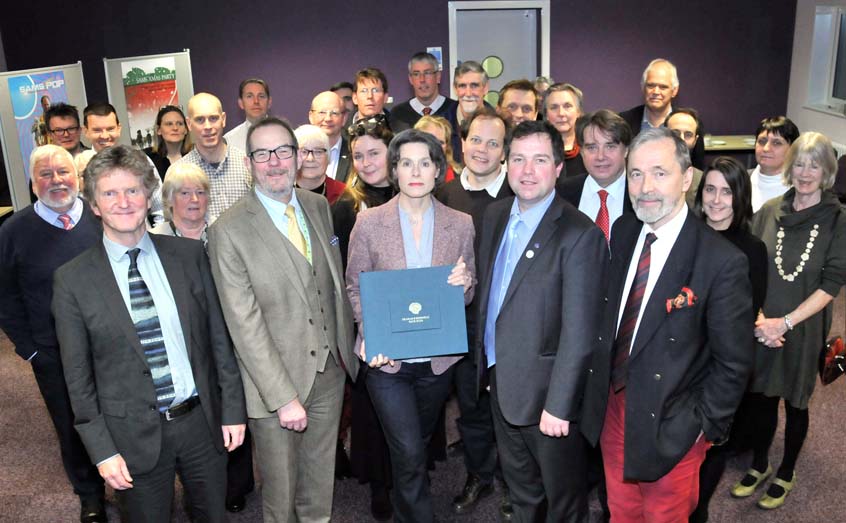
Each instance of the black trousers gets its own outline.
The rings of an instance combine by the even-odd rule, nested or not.
[[[477,372],[475,363],[469,356],[464,358],[455,364],[454,379],[455,388],[460,414],[457,423],[464,447],[464,463],[468,473],[478,475],[485,484],[493,481],[496,459],[496,453],[493,424],[490,405],[490,394],[486,391],[482,391],[477,398],[476,392],[477,384]]]
[[[97,469],[92,463],[82,442],[73,424],[74,418],[68,394],[61,361],[58,354],[48,349],[41,349],[31,361],[35,378],[56,431],[60,448],[63,465],[75,494],[86,500],[101,499],[104,494],[104,482]]]
[[[201,407],[197,406],[190,412],[171,421],[162,420],[162,439],[159,460],[152,470],[143,474],[129,472],[133,479],[133,488],[115,492],[120,504],[122,520],[131,523],[166,523],[170,521],[175,479],[177,472],[188,498],[193,521],[205,523],[222,523],[226,521],[225,506],[227,453],[217,451],[213,444],[207,421]]]
[[[243,444],[234,451],[228,454],[227,475],[227,483],[226,500],[229,501],[240,496],[245,496],[254,489],[253,460],[252,462],[251,434],[248,427],[245,432],[245,436]]]

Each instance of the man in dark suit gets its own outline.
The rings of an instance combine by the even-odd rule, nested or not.
[[[63,372],[50,305],[52,297],[52,277],[56,269],[99,241],[102,235],[101,225],[85,201],[78,197],[79,180],[71,153],[62,147],[53,144],[36,147],[30,158],[30,176],[33,192],[39,198],[36,203],[17,212],[0,229],[0,326],[14,344],[16,353],[31,364],[35,378],[55,428],[65,471],[76,495],[81,499],[81,523],[95,523],[107,521],[103,503],[104,489],[103,482],[73,426],[73,415]]]
[[[752,301],[746,257],[690,212],[683,198],[692,176],[688,150],[684,142],[665,127],[642,131],[631,143],[628,164],[629,192],[637,218],[626,214],[615,224],[611,244],[612,266],[605,328],[600,332],[601,343],[588,370],[582,430],[592,444],[601,443],[611,516],[615,522],[685,522],[697,503],[699,468],[709,446],[725,438],[751,368],[753,351],[750,324]]]
[[[192,516],[207,522],[225,520],[226,454],[243,442],[246,418],[243,388],[202,243],[183,239],[148,234],[145,220],[157,178],[143,153],[126,146],[114,146],[103,150],[87,165],[85,195],[103,224],[103,240],[57,270],[54,280],[53,314],[77,431],[102,477],[117,493],[130,522],[169,522],[174,479],[177,468],[191,504]]]
[[[349,139],[344,132],[344,118],[345,110],[344,103],[341,97],[332,91],[326,91],[318,94],[312,101],[309,113],[309,122],[313,125],[319,126],[329,139],[329,164],[325,175],[339,182],[345,183],[349,173],[351,162]]]
[[[611,225],[623,214],[633,212],[627,193],[625,171],[628,148],[632,138],[632,133],[628,124],[618,115],[606,108],[578,117],[576,124],[576,138],[587,174],[566,178],[560,178],[556,189],[559,195],[573,205],[594,221],[610,242]]]
[[[476,362],[489,379],[495,434],[504,477],[509,487],[516,521],[582,521],[587,517],[586,485],[587,445],[575,426],[581,415],[581,400],[586,371],[600,329],[604,283],[608,262],[608,248],[603,236],[590,220],[555,194],[554,188],[563,164],[564,149],[560,133],[548,122],[528,121],[521,123],[506,142],[508,181],[516,196],[493,203],[487,209],[481,234],[479,285],[476,299],[479,348]]]
[[[440,94],[439,89],[441,78],[441,73],[437,59],[427,51],[414,54],[408,64],[408,78],[414,92],[414,97],[393,107],[390,113],[390,126],[394,133],[413,127],[422,116],[443,116],[455,108],[457,102]]]

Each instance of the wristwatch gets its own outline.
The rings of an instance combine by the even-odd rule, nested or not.
[[[791,319],[789,314],[788,314],[783,317],[784,322],[786,326],[789,331],[794,329],[794,325],[792,319]]]

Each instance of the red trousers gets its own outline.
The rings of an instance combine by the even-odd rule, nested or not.
[[[687,523],[689,516],[697,506],[699,489],[699,469],[705,457],[706,452],[711,445],[702,436],[675,467],[655,482],[623,480],[625,413],[625,389],[616,394],[612,389],[609,393],[609,397],[604,424],[600,439],[611,519],[611,523]]]

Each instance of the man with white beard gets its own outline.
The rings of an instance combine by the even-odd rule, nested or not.
[[[489,80],[487,74],[479,63],[475,61],[464,61],[454,70],[454,86],[458,103],[454,111],[444,115],[449,121],[454,131],[451,138],[454,161],[463,164],[461,128],[465,121],[478,109],[488,104],[483,100],[489,89]]]

